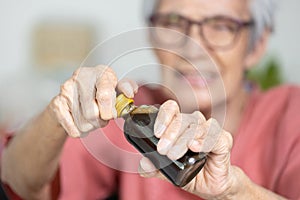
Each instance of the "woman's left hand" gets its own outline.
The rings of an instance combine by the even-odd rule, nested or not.
[[[160,138],[157,147],[158,152],[163,155],[167,155],[171,160],[176,160],[183,156],[189,149],[194,152],[203,152],[207,153],[207,162],[198,174],[190,183],[182,188],[205,199],[221,199],[226,198],[233,193],[236,185],[236,179],[234,167],[230,164],[230,152],[232,147],[233,141],[231,134],[222,129],[216,120],[212,119],[206,120],[204,116],[199,112],[195,112],[192,114],[184,114],[180,113],[179,108],[176,102],[169,100],[161,106],[155,123],[154,130],[155,136]],[[149,177],[157,177],[166,179],[152,164],[147,158],[143,158],[140,163],[140,172],[142,176]]]

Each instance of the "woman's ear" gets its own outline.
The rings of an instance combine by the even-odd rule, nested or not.
[[[269,35],[270,35],[270,30],[268,30],[266,29],[261,36],[259,40],[257,40],[253,48],[248,53],[245,59],[245,61],[244,65],[246,69],[249,69],[257,64],[261,59],[265,53],[267,47]]]

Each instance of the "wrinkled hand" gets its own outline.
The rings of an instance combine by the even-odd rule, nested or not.
[[[222,198],[229,195],[234,183],[235,177],[230,162],[230,152],[232,145],[232,138],[231,134],[221,129],[216,120],[212,119],[206,120],[204,116],[199,112],[195,112],[192,114],[184,114],[180,113],[179,108],[176,102],[170,100],[164,103],[160,108],[154,127],[154,133],[156,137],[160,138],[157,147],[158,152],[163,155],[167,155],[171,160],[176,160],[183,156],[187,151],[189,149],[195,152],[208,152],[207,161],[204,167],[192,181],[183,188],[184,189],[203,198],[208,199]],[[142,176],[149,177],[156,177],[166,179],[154,166],[148,158],[143,158],[140,163],[140,172]]]
[[[63,84],[61,88],[60,94],[53,99],[50,105],[51,109],[53,110],[58,121],[68,134],[72,137],[79,137],[86,133],[87,133],[100,127],[104,127],[110,119],[117,117],[117,112],[115,107],[116,97],[116,88],[130,98],[132,98],[137,91],[138,87],[134,81],[128,80],[123,80],[118,83],[118,80],[113,70],[106,66],[98,66],[94,67],[82,67],[75,71],[72,77]]]

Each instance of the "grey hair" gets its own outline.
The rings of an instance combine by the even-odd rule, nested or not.
[[[250,12],[254,21],[254,26],[251,37],[250,44],[251,49],[253,48],[255,44],[261,37],[263,33],[267,28],[271,31],[275,30],[274,29],[274,22],[275,12],[277,5],[277,1],[275,0],[251,0],[250,8]]]
[[[251,0],[250,4],[249,5],[249,10],[254,21],[254,26],[250,37],[250,41],[249,48],[250,50],[254,47],[256,43],[261,37],[263,33],[266,29],[270,30],[274,30],[274,17],[276,8],[277,0]],[[151,16],[156,9],[160,0],[144,0],[144,14],[146,18],[147,19]]]

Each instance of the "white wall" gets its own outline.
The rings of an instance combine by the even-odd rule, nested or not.
[[[32,116],[36,112],[44,107],[51,98],[58,92],[60,83],[56,80],[53,80],[43,74],[37,74],[32,68],[31,52],[32,32],[33,28],[38,24],[48,19],[85,22],[92,25],[96,28],[97,38],[97,42],[106,39],[123,31],[130,30],[142,25],[142,20],[140,11],[142,6],[142,0],[129,0],[127,1],[117,0],[28,0],[24,1],[20,0],[0,0],[0,62],[0,90],[1,94],[0,103],[0,121],[14,119],[18,125],[25,118]],[[65,75],[70,77],[70,74]]]
[[[25,1],[17,0],[0,0],[0,25],[1,29],[0,46],[1,58],[0,63],[2,76],[6,73],[19,71],[22,68],[28,68],[30,64],[30,46],[31,32],[35,25],[46,19],[61,19],[87,22],[97,27],[97,31],[100,35],[101,39],[105,39],[122,31],[126,31],[141,25],[142,21],[141,20],[139,11],[141,6],[141,0],[131,0],[127,1],[117,0],[61,0],[29,0]]]
[[[59,89],[59,83],[52,80],[46,80],[40,77],[31,78],[32,74],[30,74],[32,67],[30,46],[30,40],[33,27],[45,19],[53,18],[60,19],[70,19],[87,22],[95,26],[98,34],[98,41],[106,39],[121,32],[126,31],[143,26],[142,13],[142,0],[35,0],[29,0],[25,1],[17,0],[0,0],[0,25],[1,29],[0,36],[0,90],[1,94],[0,105],[0,120],[8,117],[11,113],[15,113],[10,117],[32,115],[33,111],[42,108]],[[286,77],[291,82],[300,83],[299,75],[300,71],[299,46],[300,27],[297,22],[300,18],[300,1],[296,0],[286,0],[280,2],[278,14],[276,32],[270,43],[269,51],[279,57]],[[149,73],[145,75],[149,78]],[[27,105],[26,109],[23,105]]]
[[[300,76],[299,78],[300,70],[300,37],[299,39],[300,33],[300,28],[299,24],[300,14],[299,9],[300,11],[300,1],[296,0],[289,0],[281,1],[277,0],[279,1],[278,13],[277,15],[275,32],[270,42],[269,48],[269,52],[274,55],[278,57],[283,67],[283,71],[286,77],[287,81],[295,83],[300,83]]]

